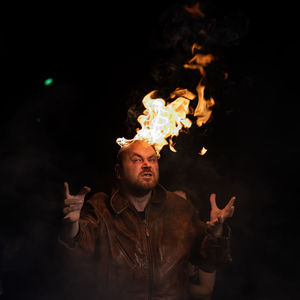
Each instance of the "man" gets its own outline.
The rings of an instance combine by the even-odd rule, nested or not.
[[[195,209],[189,201],[173,193],[168,191],[159,184],[159,174],[158,157],[153,147],[144,141],[136,141],[120,149],[115,169],[119,185],[109,196],[103,193],[96,193],[85,205],[83,209],[84,197],[91,190],[85,186],[76,196],[70,195],[68,183],[65,183],[64,219],[65,223],[61,236],[61,242],[67,248],[76,253],[92,257],[98,270],[97,279],[99,291],[99,299],[173,299],[188,299],[188,267],[189,261],[207,271],[213,272],[218,264],[228,260],[228,245],[229,237],[223,236],[223,222],[233,214],[234,196],[222,211],[217,207],[215,201],[215,195],[211,196],[212,211],[210,221],[206,224],[199,219]]]

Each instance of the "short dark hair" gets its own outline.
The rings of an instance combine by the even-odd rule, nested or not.
[[[125,153],[129,146],[135,142],[139,141],[140,140],[135,140],[129,143],[129,144],[124,146],[120,148],[117,154],[116,163],[121,165],[122,167],[122,163],[123,157]],[[157,153],[155,148],[154,144],[149,144],[153,149],[155,152],[156,153]],[[161,155],[157,154],[157,158],[161,157],[159,156]]]

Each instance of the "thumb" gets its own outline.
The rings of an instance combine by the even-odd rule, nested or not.
[[[90,192],[91,190],[92,189],[86,186],[84,186],[79,192],[77,195],[84,196]]]

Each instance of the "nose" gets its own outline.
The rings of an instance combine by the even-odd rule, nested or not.
[[[151,165],[150,165],[149,161],[145,160],[144,159],[142,166],[143,169],[151,169]]]

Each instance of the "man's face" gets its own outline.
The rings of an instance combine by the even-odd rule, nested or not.
[[[140,141],[136,141],[129,146],[125,151],[122,156],[122,162],[120,168],[118,177],[126,187],[133,192],[141,194],[149,192],[152,189],[157,185],[159,177],[159,171],[158,160],[157,155],[152,146],[145,142]]]

